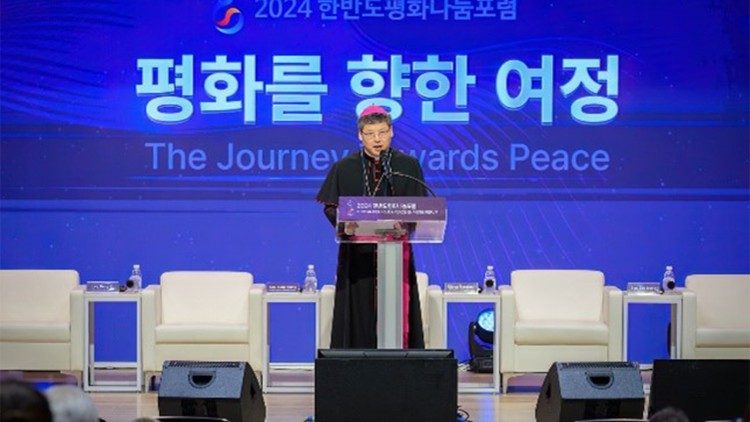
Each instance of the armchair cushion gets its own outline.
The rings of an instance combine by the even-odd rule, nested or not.
[[[750,275],[710,275],[691,275],[686,278],[686,288],[695,293],[697,297],[697,326],[701,328],[733,328],[750,330],[750,307],[747,303],[750,299]]]
[[[601,321],[604,284],[604,274],[598,271],[574,270],[521,270],[511,272],[511,285],[515,294],[517,319],[521,321],[533,320],[538,321],[552,320],[587,321]]]
[[[56,323],[48,322],[44,323],[36,322],[12,322],[0,324],[0,341],[38,343],[66,343],[70,341],[70,328],[68,323]]]
[[[750,329],[736,328],[698,328],[696,331],[696,346],[701,347],[743,347],[750,348]]]
[[[246,324],[249,310],[249,300],[248,293],[253,281],[251,273],[233,272],[195,271],[177,271],[161,274],[162,324]]]
[[[0,297],[2,301],[0,308],[0,322],[46,322],[69,323],[71,314],[70,305],[70,294],[79,284],[79,276],[77,271],[71,270],[1,270],[0,275]]]
[[[170,325],[160,325],[155,328],[155,339],[157,343],[247,343],[249,340],[249,330],[247,325],[207,324],[174,324]]]
[[[607,325],[601,322],[581,321],[517,321],[515,328],[515,343],[521,345],[607,345],[609,341],[609,331]]]

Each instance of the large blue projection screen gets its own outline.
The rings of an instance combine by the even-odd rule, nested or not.
[[[323,283],[334,283],[336,244],[313,195],[334,161],[358,148],[355,121],[357,110],[374,103],[387,107],[395,118],[394,146],[417,156],[432,187],[449,201],[450,219],[445,245],[415,247],[417,267],[430,275],[431,283],[480,280],[485,265],[493,263],[505,284],[511,270],[526,268],[587,268],[603,270],[609,284],[657,280],[667,263],[675,266],[680,284],[689,272],[749,272],[748,11],[747,2],[535,2],[523,0],[331,0],[35,2],[2,1],[0,96],[1,267],[76,268],[84,280],[124,278],[133,263],[141,263],[147,283],[156,283],[162,271],[178,269],[226,269],[251,271],[259,282],[301,281],[306,263],[315,263]],[[662,334],[633,341],[636,357],[664,354]],[[661,332],[666,315],[640,317],[642,326]],[[109,342],[115,355],[120,338]]]

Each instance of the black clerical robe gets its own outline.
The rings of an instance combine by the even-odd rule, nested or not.
[[[339,246],[333,321],[331,340],[331,348],[377,348],[377,335],[376,331],[377,313],[376,295],[377,249],[375,244],[343,244]],[[406,174],[423,181],[423,173],[417,159],[391,148],[380,161],[376,161],[360,150],[349,155],[333,165],[318,193],[317,200],[324,204],[324,213],[335,227],[336,221],[336,209],[340,196],[366,196],[374,193],[378,196],[426,196],[426,191],[423,185],[406,177],[394,175],[385,178],[391,172]],[[413,256],[410,245],[406,245],[409,260],[408,267],[409,300],[408,317],[408,348],[424,348],[424,342],[419,297]]]

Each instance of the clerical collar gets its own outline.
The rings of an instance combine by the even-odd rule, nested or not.
[[[376,162],[380,161],[379,158],[380,157],[375,157],[369,154],[365,148],[362,148],[363,156],[368,160],[372,162]],[[385,155],[391,150],[389,149],[387,150],[385,150],[386,154]]]

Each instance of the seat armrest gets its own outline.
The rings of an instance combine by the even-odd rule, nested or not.
[[[155,333],[156,326],[161,324],[161,292],[160,285],[150,285],[141,291],[141,341],[143,365],[143,370],[149,372],[154,372],[161,371],[161,364],[156,362]]]
[[[79,285],[70,291],[70,358],[70,371],[83,371],[84,341],[84,330],[88,328],[84,326],[84,304],[83,295],[85,291],[85,286]]]
[[[441,348],[445,347],[444,330],[444,323],[445,324],[443,312],[443,293],[441,288],[436,285],[430,285],[427,289],[428,315],[427,319],[429,324],[425,347],[428,348]]]
[[[335,285],[331,284],[327,284],[322,287],[320,291],[319,328],[319,349],[329,349],[330,345],[332,330],[333,313],[335,296]]]
[[[498,292],[501,296],[500,307],[501,305],[501,316],[500,320],[501,326],[499,331],[500,335],[500,373],[513,372],[515,359],[514,353],[515,349],[515,333],[516,313],[515,296],[512,287],[507,285],[503,285],[499,287]]]
[[[623,292],[618,288],[614,286],[605,286],[603,290],[602,315],[602,321],[607,325],[608,333],[608,361],[622,361],[623,316]]]
[[[266,290],[266,285],[261,283],[254,283],[251,287],[249,291],[248,327],[249,331],[249,352],[248,361],[254,371],[261,371],[264,366],[263,357],[263,345],[266,341],[262,337],[263,332],[262,327],[264,316],[264,305],[263,301]]]
[[[685,288],[682,292],[682,325],[683,323],[682,332],[681,358],[686,359],[695,359],[697,323],[697,295],[692,291]]]

